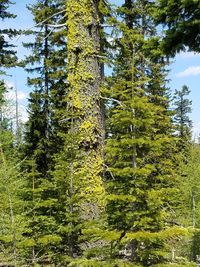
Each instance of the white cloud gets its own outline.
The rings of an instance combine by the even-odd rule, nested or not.
[[[5,81],[5,83],[8,89],[14,88],[14,83],[11,81]]]
[[[20,105],[19,108],[19,112],[20,116],[19,114],[19,119],[24,123],[28,121],[28,114],[26,108],[24,106]]]
[[[192,131],[193,129],[193,137],[196,141],[200,134],[200,122],[194,125]]]
[[[13,125],[15,125],[16,119],[16,108],[15,103],[9,102],[5,105],[4,106],[2,110],[4,116],[11,119],[13,121]],[[28,114],[26,108],[26,107],[21,104],[19,104],[18,109],[19,120],[24,123],[27,122],[28,118]]]
[[[5,96],[7,100],[15,101],[16,97],[16,95],[15,91],[10,91],[12,90],[8,91],[5,95]],[[18,91],[17,95],[18,101],[25,100],[27,97],[27,95],[22,91]]]
[[[18,100],[24,100],[28,97],[27,96],[24,92],[20,91],[18,91]]]
[[[176,78],[177,77],[183,78],[181,77],[195,76],[200,75],[200,66],[191,66],[189,67],[183,71],[176,74]]]
[[[15,125],[16,115],[16,93],[14,89],[14,85],[12,81],[5,81],[8,91],[9,92],[5,93],[5,97],[7,101],[6,105],[4,105],[3,110],[4,115],[9,118],[13,120],[14,125]],[[22,104],[25,99],[27,99],[27,97],[28,95],[24,92],[20,90],[19,89],[17,93],[18,95],[18,102],[19,116],[19,120],[23,122],[24,124],[28,119],[28,114],[25,106]]]
[[[15,101],[16,99],[16,93],[14,89],[12,89],[16,87],[15,86],[13,82],[11,81],[5,81],[8,91],[5,95],[6,99],[11,101]],[[27,94],[24,92],[20,90],[18,90],[17,95],[18,101],[25,100],[27,98]]]

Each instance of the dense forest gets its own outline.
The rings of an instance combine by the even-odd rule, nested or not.
[[[168,82],[168,74],[171,60],[178,52],[186,50],[199,52],[200,43],[200,0],[123,0],[120,6],[119,1],[99,0],[38,0],[27,7],[34,21],[35,27],[24,30],[0,28],[0,266],[15,267],[30,266],[109,267],[150,266],[165,267],[200,266],[200,142],[192,140],[192,131],[190,89],[184,84],[172,94]],[[16,104],[15,125],[7,113],[9,104],[6,98],[7,86],[5,80],[8,69],[17,67],[27,71],[27,82],[32,90],[29,96],[28,111],[29,118],[26,124],[22,124],[18,118],[17,100]],[[29,36],[30,42],[22,44],[28,50],[24,60],[18,59],[14,40],[22,35]],[[13,20],[13,26],[16,15],[9,12],[12,1],[0,0],[0,21]]]

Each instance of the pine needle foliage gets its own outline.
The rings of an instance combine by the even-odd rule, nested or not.
[[[121,19],[117,24],[119,34],[115,39],[118,49],[115,55],[115,65],[113,76],[108,81],[111,88],[108,92],[110,99],[108,104],[107,137],[107,164],[108,188],[109,192],[107,210],[109,227],[113,230],[121,231],[120,237],[112,242],[111,249],[113,253],[112,257],[117,257],[127,259],[136,263],[140,263],[146,266],[150,266],[166,260],[167,256],[167,239],[163,238],[164,231],[171,227],[170,218],[170,208],[174,201],[174,196],[177,191],[175,167],[172,155],[175,155],[175,140],[173,136],[172,118],[169,109],[169,99],[168,90],[165,86],[166,80],[166,61],[159,45],[159,39],[156,35],[155,26],[152,19],[153,2],[147,1],[125,1],[124,5],[117,10]],[[173,229],[174,238],[178,233],[178,229]],[[138,234],[142,231],[143,235]],[[157,238],[152,237],[156,234]]]
[[[189,50],[199,52],[199,41],[200,43],[199,34],[199,25],[197,22],[200,16],[199,1],[193,0],[189,1],[173,0],[168,1],[164,0],[155,1],[157,8],[155,9],[154,16],[157,22],[164,25],[168,27],[165,32],[165,35],[163,39],[163,47],[165,51],[169,55],[175,56],[176,52],[184,51],[188,46]]]
[[[7,29],[3,27],[0,30],[0,66],[1,70],[0,74],[2,71],[2,67],[11,67],[15,66],[17,58],[16,57],[16,52],[14,49],[15,46],[9,41],[13,37],[17,35],[18,33],[18,31],[14,29]],[[4,20],[9,19],[14,19],[16,16],[13,14],[9,12],[9,6],[14,3],[8,0],[2,0],[0,4],[0,20],[4,22]],[[3,23],[2,23],[3,25],[5,24]]]
[[[31,55],[27,56],[23,62],[29,74],[28,84],[34,87],[34,91],[30,94],[29,103],[29,119],[26,127],[25,140],[22,150],[22,157],[27,157],[23,165],[23,169],[26,173],[26,189],[24,193],[24,198],[27,203],[27,219],[28,225],[24,235],[26,236],[27,252],[28,256],[34,264],[49,261],[53,261],[57,252],[57,245],[61,242],[61,238],[57,233],[56,214],[57,194],[51,172],[54,166],[53,159],[54,154],[58,152],[61,142],[60,136],[57,133],[61,127],[57,118],[59,111],[63,104],[64,89],[66,81],[66,42],[65,25],[62,25],[65,20],[65,1],[60,0],[56,1],[45,0],[37,3],[28,7],[34,17],[34,21],[37,29],[26,33],[35,36],[34,42],[30,43],[25,43],[24,46],[32,51]],[[55,27],[60,23],[62,27]]]

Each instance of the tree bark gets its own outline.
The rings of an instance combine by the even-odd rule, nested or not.
[[[81,210],[81,214],[84,219],[97,219],[104,206],[104,189],[102,181],[103,151],[103,122],[101,109],[100,88],[102,76],[101,71],[102,66],[99,60],[100,50],[100,21],[98,7],[99,0],[67,0],[67,13],[68,19],[67,23],[68,31],[68,80],[69,86],[67,89],[68,94],[67,99],[68,105],[67,112],[74,122],[73,128],[77,141],[78,146],[77,153],[77,162],[74,163],[74,173],[79,182],[80,192],[82,201]]]

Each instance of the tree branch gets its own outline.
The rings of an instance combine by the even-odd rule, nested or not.
[[[66,26],[66,23],[62,23],[64,24],[46,24],[48,27],[57,28]]]

